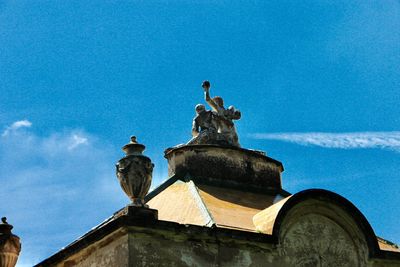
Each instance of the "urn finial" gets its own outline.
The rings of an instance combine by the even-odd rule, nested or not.
[[[144,202],[144,198],[150,189],[152,177],[152,173],[154,165],[151,161],[151,159],[142,154],[145,149],[145,146],[137,142],[136,136],[131,136],[129,144],[124,145],[122,149],[126,154],[126,156],[119,160],[116,166],[116,174],[120,182],[121,187],[131,200],[133,205],[142,207],[146,206]]]
[[[21,250],[21,245],[19,237],[11,233],[13,226],[7,223],[7,217],[2,217],[1,219],[2,223],[0,223],[0,267],[14,267],[18,259],[19,254]]]
[[[7,219],[6,217],[2,217],[1,219],[2,223],[0,225],[0,234],[11,234],[11,229],[12,231],[13,226],[7,223]]]
[[[121,148],[125,152],[127,156],[132,155],[142,155],[143,151],[145,150],[145,146],[143,144],[139,144],[137,141],[137,140],[136,136],[131,136],[130,138],[130,142]]]
[[[137,143],[136,136],[132,136],[130,137],[131,143],[135,143],[136,144]]]

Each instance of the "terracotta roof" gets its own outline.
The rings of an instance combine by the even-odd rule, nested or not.
[[[247,231],[256,231],[255,226],[252,220],[253,216],[265,208],[273,204],[274,199],[281,199],[281,195],[272,195],[266,194],[266,195],[241,191],[233,189],[220,188],[212,186],[202,185],[198,185],[199,194],[215,222],[218,227],[222,227],[240,229]]]
[[[257,231],[263,233],[272,235],[273,233],[273,228],[279,212],[283,206],[292,196],[289,196],[268,207],[256,214],[252,217],[253,224],[255,225]]]
[[[212,226],[214,223],[202,200],[196,187],[192,181],[184,182],[183,183],[180,179],[146,203],[152,208],[158,210],[158,218],[161,220],[176,222],[182,224],[189,224],[203,226]]]
[[[379,248],[382,250],[396,252],[400,253],[400,247],[397,245],[389,241],[379,237],[377,237],[378,241]]]
[[[188,176],[185,182],[178,180],[151,198],[147,203],[152,208],[158,210],[160,220],[176,222],[183,224],[190,224],[202,226],[216,226],[222,228],[240,229],[246,231],[257,231],[252,219],[254,215],[271,205],[276,201],[285,197],[280,194],[262,194],[249,192],[245,192],[228,188],[224,188],[201,184],[195,184]]]

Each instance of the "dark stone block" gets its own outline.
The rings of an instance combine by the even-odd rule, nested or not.
[[[158,220],[158,210],[152,209],[146,207],[142,207],[131,205],[127,205],[124,209],[122,213],[130,221],[138,222],[139,223],[153,223]]]
[[[213,145],[186,145],[180,147],[169,149],[165,152],[165,156],[168,160],[169,166],[169,176],[176,175],[182,176],[189,174],[192,179],[202,183],[253,191],[281,191],[281,173],[283,169],[282,163],[266,156],[262,152],[234,147],[229,147]]]

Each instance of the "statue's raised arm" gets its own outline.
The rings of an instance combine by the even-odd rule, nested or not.
[[[202,86],[204,90],[205,101],[209,104],[213,111],[218,112],[219,107],[215,101],[210,97],[210,82],[208,81],[204,81],[202,84]]]
[[[222,97],[218,96],[212,98],[210,95],[210,89],[211,85],[209,81],[205,81],[201,84],[204,91],[205,100],[209,105],[213,111],[213,120],[216,124],[218,133],[217,135],[218,143],[240,147],[238,140],[238,138],[233,120],[237,120],[241,118],[241,111],[237,110],[231,105],[227,110],[224,106],[224,102]]]

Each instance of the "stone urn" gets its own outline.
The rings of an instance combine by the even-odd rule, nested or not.
[[[131,200],[133,206],[147,207],[144,202],[144,198],[150,189],[152,178],[152,173],[154,165],[149,158],[143,155],[143,151],[145,150],[145,146],[137,142],[135,136],[131,136],[131,143],[125,145],[122,149],[125,152],[126,156],[119,160],[116,166],[116,174],[123,190]]]
[[[21,248],[20,238],[17,236],[11,233],[13,226],[7,223],[7,219],[4,217],[1,219],[3,223],[0,223],[0,267],[13,267],[16,265]]]

